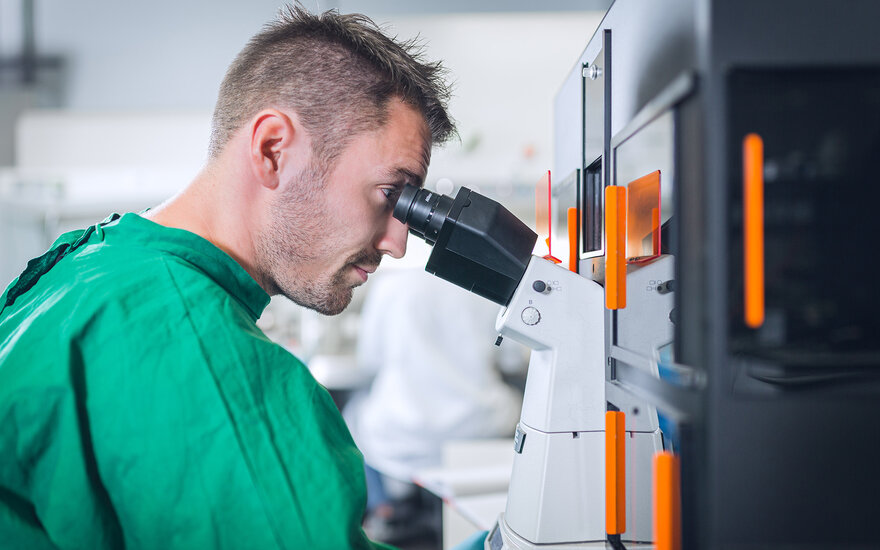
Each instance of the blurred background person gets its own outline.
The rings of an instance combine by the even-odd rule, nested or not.
[[[343,414],[366,461],[368,500],[365,528],[373,538],[397,544],[415,536],[439,532],[439,509],[436,499],[428,497],[410,481],[419,470],[440,465],[444,443],[454,440],[507,437],[513,434],[521,409],[527,349],[511,341],[500,347],[495,346],[494,322],[500,307],[417,268],[410,267],[380,272],[371,282],[362,310],[360,335],[357,348],[358,367],[376,372],[372,385],[350,397]]]

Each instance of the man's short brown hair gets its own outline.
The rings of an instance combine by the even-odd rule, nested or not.
[[[420,49],[414,41],[398,42],[384,34],[372,20],[361,14],[339,14],[335,10],[313,15],[299,5],[289,5],[281,9],[278,18],[253,37],[232,63],[221,85],[213,117],[209,157],[214,158],[221,152],[234,133],[263,108],[291,108],[312,137],[312,148],[319,162],[329,163],[339,154],[351,136],[381,127],[386,120],[388,103],[392,98],[399,98],[422,113],[428,125],[432,145],[444,142],[455,132],[454,124],[446,112],[450,91],[443,79],[444,71],[439,62],[423,62]]]

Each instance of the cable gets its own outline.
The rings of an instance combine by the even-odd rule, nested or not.
[[[626,548],[623,544],[621,540],[621,535],[618,534],[614,535],[609,534],[607,537],[608,542],[614,550],[626,550]]]

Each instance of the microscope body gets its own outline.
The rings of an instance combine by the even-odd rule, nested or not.
[[[514,462],[504,520],[509,528],[524,540],[543,544],[576,541],[604,541],[604,443],[605,387],[603,292],[602,287],[544,259],[533,257],[509,305],[501,311],[496,322],[497,332],[532,348],[521,417],[517,430]]]

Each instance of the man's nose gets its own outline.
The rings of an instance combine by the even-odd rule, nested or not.
[[[406,249],[408,226],[389,215],[389,218],[386,227],[376,247],[381,253],[390,255],[393,258],[398,259],[404,256]]]

